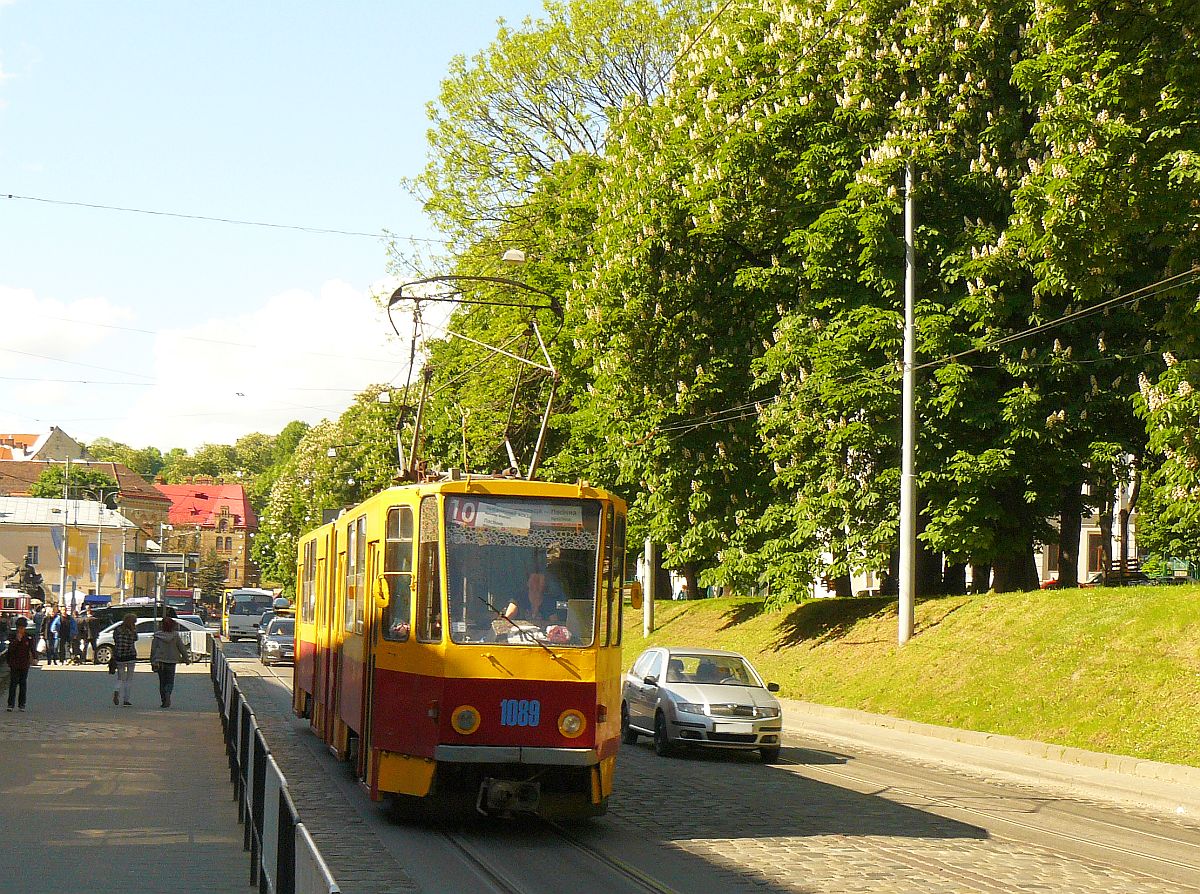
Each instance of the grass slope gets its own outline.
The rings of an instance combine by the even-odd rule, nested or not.
[[[764,677],[780,683],[784,697],[869,711],[929,723],[1001,734],[1200,767],[1200,586],[1045,591],[929,599],[916,604],[916,635],[902,648],[898,646],[896,600],[870,598],[810,600],[784,612],[763,612],[761,600],[738,598],[656,603],[656,630],[648,640],[643,638],[641,613],[626,610],[624,653],[627,667],[646,645],[687,645],[731,649],[749,656]]]

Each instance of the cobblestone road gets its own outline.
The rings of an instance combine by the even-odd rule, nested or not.
[[[1197,826],[1075,799],[917,760],[903,761],[818,747],[784,747],[785,766],[764,767],[754,755],[694,754],[664,760],[643,744],[622,747],[616,789],[608,816],[575,830],[581,840],[650,874],[670,890],[901,894],[1018,892],[1164,894],[1200,890],[1200,832]],[[445,880],[424,872],[405,873],[404,846],[388,840],[408,832],[364,823],[366,795],[343,780],[335,786],[315,766],[307,731],[290,721],[277,684],[249,676],[256,672],[248,662],[241,680],[277,759],[293,784],[293,795],[345,891],[446,891]],[[488,833],[497,853],[518,854],[564,846],[532,831],[498,824]]]

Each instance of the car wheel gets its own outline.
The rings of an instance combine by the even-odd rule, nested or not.
[[[765,746],[760,748],[761,759],[764,764],[775,764],[779,762],[780,754],[780,746]]]
[[[629,726],[629,713],[627,703],[622,703],[621,714],[621,739],[624,744],[633,745],[637,743],[639,739],[639,734]]]
[[[656,714],[653,738],[654,748],[657,755],[664,757],[672,755],[675,749],[669,737],[665,717],[661,711]]]
[[[95,662],[98,664],[107,664],[113,659],[113,647],[106,645],[101,645],[96,649],[95,656]]]

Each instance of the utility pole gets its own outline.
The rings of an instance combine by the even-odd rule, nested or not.
[[[910,158],[905,166],[905,288],[902,398],[902,465],[901,474],[899,569],[899,619],[898,642],[902,646],[913,636],[915,613],[916,555],[916,501],[914,463],[915,441],[915,249],[914,241],[915,217],[914,189],[915,183],[914,164]]]
[[[63,524],[61,552],[59,596],[58,602],[60,609],[65,604],[67,564],[67,556],[69,537],[68,525],[69,507],[68,497],[69,493],[69,481],[70,457],[66,458],[66,472],[64,476],[63,495]]]
[[[655,597],[656,565],[654,557],[654,543],[648,535],[645,541],[644,558],[645,590],[643,594],[643,637],[649,637],[654,629],[654,603]]]

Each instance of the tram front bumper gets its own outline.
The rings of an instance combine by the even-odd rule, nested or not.
[[[435,751],[435,761],[451,763],[487,764],[513,764],[588,767],[599,763],[599,756],[595,748],[576,748],[506,746],[438,745]]]

